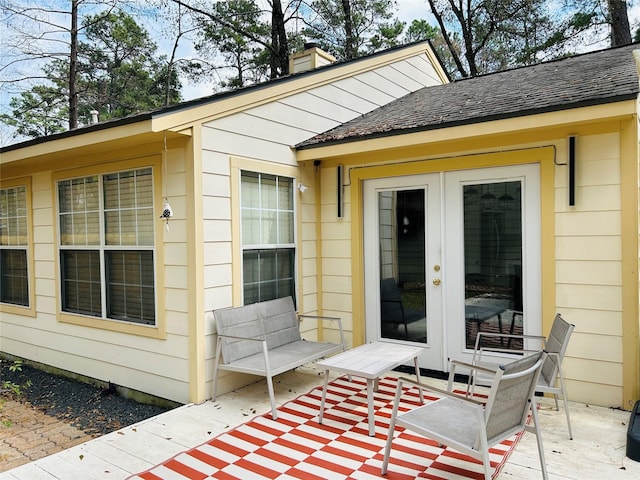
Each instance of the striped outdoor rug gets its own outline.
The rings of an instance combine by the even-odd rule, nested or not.
[[[352,383],[342,376],[329,384],[323,424],[317,423],[322,387],[318,387],[279,408],[277,421],[272,421],[270,413],[260,416],[197,447],[182,453],[147,471],[130,477],[130,480],[226,479],[366,479],[381,478],[380,471],[396,385],[395,378],[388,377],[380,380],[380,389],[375,395],[376,436],[368,437],[366,381],[354,377]],[[396,438],[393,443],[389,468],[386,478],[393,480],[418,478],[441,479],[483,479],[482,466],[478,461],[421,436],[396,429]],[[508,440],[491,450],[491,461],[496,477],[522,434]],[[401,410],[408,410],[420,405],[417,390],[411,389],[404,393],[400,406]],[[427,396],[424,401],[432,401],[437,398]]]

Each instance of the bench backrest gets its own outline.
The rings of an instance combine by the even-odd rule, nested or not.
[[[214,316],[218,333],[224,335],[265,339],[269,350],[301,339],[298,320],[292,298],[287,297],[240,307],[216,310]],[[223,361],[226,365],[236,360],[262,352],[262,345],[258,342],[236,339],[225,339],[221,342]]]

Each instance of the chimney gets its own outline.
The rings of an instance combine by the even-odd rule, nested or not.
[[[289,73],[292,74],[314,69],[335,62],[336,58],[330,54],[322,50],[317,43],[305,43],[303,51],[291,55],[289,59]]]

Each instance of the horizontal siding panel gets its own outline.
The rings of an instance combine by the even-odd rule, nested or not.
[[[609,406],[613,408],[620,408],[622,405],[622,388],[604,384],[598,384],[583,382],[579,382],[567,381],[567,388],[568,396],[570,400],[586,404],[590,404],[604,406]]]
[[[204,267],[205,282],[208,284],[221,284],[226,285],[232,283],[232,269],[230,264],[226,264],[222,265],[208,265]]]
[[[56,284],[55,280],[51,279],[36,278],[35,283],[35,288],[38,293],[38,296],[50,297],[54,297],[57,295],[57,291]]]
[[[209,265],[232,264],[232,251],[230,242],[208,242],[204,244],[204,261],[205,265]]]
[[[325,292],[323,295],[323,306],[325,310],[333,311],[338,312],[346,312],[352,310],[352,295],[349,293],[341,293]],[[343,315],[332,315],[330,316],[337,316],[341,317]],[[328,277],[324,277],[325,279]]]
[[[329,240],[350,239],[351,235],[351,229],[349,223],[323,223],[321,227],[321,235],[324,240]],[[323,251],[323,255],[327,254]]]
[[[366,92],[369,98],[380,105],[384,105],[395,99],[402,97],[411,92],[406,87],[395,82],[393,79],[381,74],[379,71],[371,71],[360,74],[354,78],[344,79],[336,83],[339,87],[344,83],[350,83],[358,88],[358,91]],[[387,67],[386,71],[396,73],[398,72]]]
[[[301,291],[307,293],[317,293],[317,279],[315,275],[307,276],[302,277],[301,287]]]
[[[576,189],[576,204],[581,211],[596,211],[621,210],[621,199],[620,186],[617,184],[611,184],[609,185],[579,186]],[[563,201],[560,199],[555,199],[558,200]]]
[[[220,175],[228,178],[230,174],[230,162],[228,153],[223,153],[206,149],[203,145],[202,156],[202,168],[204,174]]]
[[[597,262],[581,261],[556,261],[556,282],[561,283],[586,284],[599,285],[615,285],[620,286],[622,279],[621,263],[601,261]]]
[[[32,221],[34,226],[46,226],[51,227],[53,223],[52,222],[52,208],[34,208],[32,211]]]
[[[311,258],[317,258],[317,243],[315,239],[311,239],[309,240],[303,240],[301,245],[302,254],[301,252],[301,257],[306,259]]]
[[[605,335],[620,336],[623,334],[622,329],[622,312],[616,311],[589,310],[577,308],[572,309],[568,308],[563,308],[560,312],[565,320],[576,325],[576,332]]]
[[[282,103],[310,112],[314,112],[319,115],[342,123],[350,120],[358,116],[358,112],[354,110],[346,108],[330,101],[323,99],[309,93],[303,92],[281,100]]]
[[[381,105],[378,103],[374,103],[376,96],[380,101],[388,97],[390,102],[394,98],[370,87],[370,86],[355,79],[346,79],[336,83],[316,88],[310,91],[311,94],[330,101],[361,114],[370,112]]]
[[[391,95],[387,92],[362,81],[359,76],[355,78],[345,78],[335,83],[335,86],[331,85],[327,85],[318,89],[311,90],[313,94],[321,96],[360,113],[367,113],[381,106],[394,101],[397,97]]]
[[[335,276],[351,276],[351,262],[346,262],[342,259],[334,258],[327,258],[326,256],[322,260],[323,282],[324,286],[324,278]]]
[[[35,263],[35,276],[38,278],[44,278],[53,279],[57,278],[56,266],[55,262],[51,261],[39,261]]]
[[[164,289],[165,301],[165,305],[175,311],[188,312],[188,292],[181,288],[171,288],[167,287]]]
[[[203,131],[203,146],[205,149],[229,153],[234,155],[280,163],[288,165],[296,166],[297,163],[293,152],[289,145],[278,144],[260,139],[241,135],[211,128],[205,128]]]
[[[33,252],[35,262],[36,261],[46,261],[53,262],[55,258],[55,250],[52,244],[48,244],[38,243],[34,245]]]
[[[228,175],[224,175],[205,173],[202,177],[203,181],[202,188],[203,192],[210,195],[214,194],[217,196],[226,197],[230,197],[231,192],[230,182],[230,178]]]
[[[166,190],[167,196],[174,197],[187,195],[186,188],[186,175],[184,172],[172,173],[166,183]]]
[[[221,308],[231,307],[232,303],[232,289],[231,285],[213,286],[209,286],[205,290],[205,311],[209,311]]]
[[[425,55],[419,56],[414,56],[407,59],[406,61],[413,66],[419,70],[423,75],[425,85],[440,84],[441,82],[440,78],[435,69],[431,63]]]
[[[324,292],[344,294],[352,295],[352,286],[351,277],[341,276],[329,276],[325,275],[323,278]]]
[[[596,335],[577,332],[572,334],[567,351],[567,355],[573,358],[585,359],[608,362],[622,363],[622,338],[618,336]]]
[[[188,247],[186,243],[164,243],[164,265],[176,265],[178,266],[187,265],[188,253]]]
[[[329,257],[351,259],[351,251],[352,245],[350,240],[346,239],[340,239],[338,240],[324,240],[322,244],[323,246],[323,256]]]
[[[181,336],[188,340],[189,330],[189,313],[183,312],[169,311],[166,316],[166,331],[172,338],[176,336]]]
[[[308,138],[312,137],[314,133],[297,127],[279,123],[277,118],[267,119],[246,113],[238,113],[209,123],[205,126],[212,128],[222,130],[236,134],[282,144],[289,145],[294,145]]]
[[[598,361],[594,359],[584,359],[574,358],[566,356],[563,362],[565,376],[571,380],[605,385],[622,386],[622,365],[616,362]]]
[[[186,289],[188,284],[188,270],[186,266],[165,266],[164,273],[165,271],[165,287],[170,288],[182,288]]]
[[[559,284],[557,287],[557,305],[561,308],[577,308],[618,312],[622,310],[621,288],[614,286],[601,286],[583,285]]]
[[[578,136],[576,142],[576,154],[579,155],[580,161],[585,163],[593,161],[597,162],[604,160],[616,159],[620,157],[620,135],[617,131],[611,133],[592,135]]]
[[[202,198],[203,206],[203,218],[206,220],[219,220],[217,219],[227,220],[231,218],[231,201],[229,197],[212,196],[206,195]]]
[[[251,115],[269,120],[275,120],[279,123],[296,127],[317,134],[331,129],[339,125],[339,121],[321,116],[312,111],[302,110],[296,107],[280,102],[274,102],[268,104],[253,108],[248,111]]]
[[[620,237],[614,236],[592,236],[586,237],[568,236],[556,237],[556,258],[559,260],[582,260],[605,261],[620,261],[622,257]]]
[[[621,223],[620,212],[614,211],[612,212],[590,212],[560,213],[556,214],[556,223],[555,221],[556,234],[560,236],[567,235],[583,235],[581,236],[589,235],[600,236],[605,232],[610,235],[621,235]]]
[[[315,258],[304,258],[302,261],[302,268],[305,276],[317,275],[317,265],[316,263],[317,259]]]
[[[435,82],[431,76],[424,72],[418,63],[414,64],[410,63],[412,59],[407,59],[407,60],[393,64],[393,67],[408,77],[414,79],[421,87],[424,86],[433,85],[441,82]],[[419,65],[418,67],[415,65]]]
[[[232,234],[231,233],[231,220],[203,220],[204,232],[204,236],[203,240],[206,242],[220,242],[231,241]]]
[[[415,80],[413,77],[407,74],[406,68],[398,67],[397,64],[393,64],[382,67],[377,70],[379,74],[395,84],[407,90],[407,92],[412,92],[424,87],[424,85]]]

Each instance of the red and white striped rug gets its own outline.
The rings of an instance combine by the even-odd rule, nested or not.
[[[131,476],[128,480],[239,479],[366,479],[381,478],[380,471],[396,386],[396,378],[388,377],[380,380],[379,391],[375,393],[375,407],[376,433],[374,437],[368,436],[366,382],[354,376],[351,383],[345,376],[329,383],[324,420],[322,425],[317,423],[322,387],[318,387],[278,408],[278,421],[272,421],[270,413],[260,416],[197,447],[182,453],[142,473]],[[439,479],[483,479],[482,465],[476,460],[419,435],[397,428],[392,448],[388,474],[384,477],[391,480],[420,478]],[[520,438],[519,433],[491,450],[491,463],[496,477]],[[400,407],[403,411],[420,405],[416,388],[404,392]],[[427,396],[424,401],[432,401],[437,398]]]

